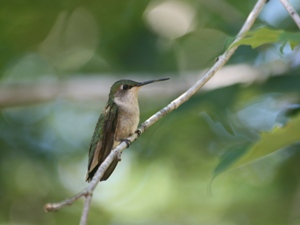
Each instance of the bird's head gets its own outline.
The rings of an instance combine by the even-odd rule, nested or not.
[[[110,99],[117,101],[125,102],[129,100],[137,100],[138,92],[141,87],[148,84],[156,82],[168,80],[170,78],[161,78],[163,79],[159,79],[142,82],[138,82],[131,80],[120,80],[114,83],[111,88],[109,96]]]

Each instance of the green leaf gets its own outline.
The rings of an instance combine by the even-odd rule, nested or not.
[[[236,168],[261,158],[267,155],[275,152],[283,148],[294,144],[300,141],[300,115],[290,120],[285,126],[280,128],[276,126],[271,132],[261,133],[261,139],[253,145],[249,149],[244,155],[234,162],[230,168]]]
[[[284,32],[282,32],[279,36],[279,41],[284,42],[284,43],[289,42],[292,50],[300,43],[300,35],[299,31],[298,33]]]
[[[300,141],[300,114],[295,118],[291,119],[284,127],[276,127],[270,132],[266,132],[261,134],[261,138],[257,142],[253,142],[247,141],[236,145],[228,149],[224,155],[222,155],[220,162],[214,170],[213,173],[213,178],[226,171],[230,169],[234,169],[246,164],[250,163],[261,158],[277,151],[283,148],[294,144]]]
[[[215,177],[229,169],[235,161],[239,159],[247,150],[251,144],[251,142],[245,142],[236,145],[228,149],[227,150],[221,157],[220,163],[218,165],[214,170],[213,173],[213,177]]]
[[[243,45],[248,45],[252,47],[252,48],[256,48],[262,45],[266,44],[275,43],[279,43],[283,44],[290,43],[291,48],[294,49],[300,42],[300,32],[287,32],[283,30],[276,30],[268,28],[265,27],[257,30],[248,32],[244,38],[238,41],[231,46],[232,47]]]

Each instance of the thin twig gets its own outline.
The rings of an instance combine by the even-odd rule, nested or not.
[[[238,46],[233,47],[229,47],[223,55],[219,56],[217,61],[209,71],[194,85],[184,93],[161,110],[159,111],[144,122],[138,129],[141,134],[157,121],[178,107],[189,99],[193,95],[225,64],[236,50]],[[67,205],[71,204],[79,198],[83,196],[86,196],[83,212],[81,219],[80,225],[85,225],[87,221],[87,215],[90,207],[90,203],[92,196],[93,191],[98,184],[105,171],[115,158],[128,146],[123,142],[115,148],[111,152],[105,160],[98,169],[91,182],[88,187],[78,194],[72,198],[68,200],[53,204],[47,204],[48,207],[45,207],[46,211],[52,211],[57,210]],[[250,29],[260,12],[264,5],[267,0],[258,0],[252,11],[250,13],[246,21],[237,36],[235,40],[232,44],[236,43],[238,41],[244,37],[246,33]],[[128,138],[131,142],[135,141],[138,137],[137,132]]]
[[[83,196],[84,196],[84,194],[85,190],[84,190],[80,192],[71,198],[65,200],[57,203],[49,203],[45,204],[44,209],[46,212],[57,211],[65,206],[70,205],[71,205],[77,200]]]
[[[115,148],[104,161],[100,166],[98,169],[89,185],[83,190],[71,198],[65,200],[57,203],[48,203],[44,206],[44,210],[47,212],[51,212],[56,211],[66,206],[70,206],[71,205],[77,200],[82,197],[86,196],[86,200],[90,196],[92,196],[92,194],[99,181],[102,177],[109,166],[117,156],[120,152],[121,152],[127,147],[126,143],[123,142]],[[85,207],[83,212],[84,213],[85,211]],[[86,203],[85,206],[87,205]]]
[[[296,11],[289,2],[288,0],[280,0],[281,2],[288,12],[300,30],[300,17]]]
[[[92,195],[88,195],[87,197],[86,195],[85,203],[83,208],[82,217],[81,215],[80,225],[85,225],[87,224],[88,214],[92,198]]]

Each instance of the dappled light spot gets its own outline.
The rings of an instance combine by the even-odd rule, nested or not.
[[[152,1],[148,6],[144,14],[144,17],[146,22],[152,30],[160,36],[164,38],[171,39],[171,40],[180,37],[193,30],[195,26],[194,18],[196,13],[193,7],[186,2],[180,1],[157,1],[159,2]]]

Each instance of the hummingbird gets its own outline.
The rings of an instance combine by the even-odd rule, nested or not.
[[[163,78],[161,79],[151,80],[143,82],[138,82],[124,79],[116,82],[111,87],[108,100],[104,110],[100,116],[96,125],[94,133],[91,140],[89,150],[88,169],[86,177],[86,181],[90,182],[92,179],[98,168],[110,153],[112,149],[118,145],[123,141],[125,141],[128,148],[129,144],[127,138],[135,132],[138,126],[140,111],[138,101],[138,92],[141,87],[148,84],[156,82],[168,80],[170,78]],[[101,179],[101,181],[107,180],[111,175],[120,159],[116,158],[108,168]]]

